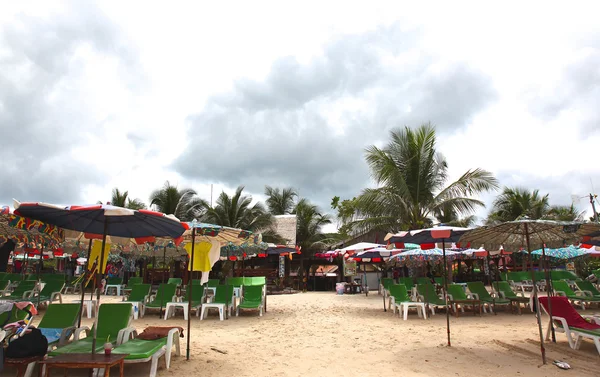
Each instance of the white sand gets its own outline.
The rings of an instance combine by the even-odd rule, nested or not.
[[[519,316],[502,312],[497,315],[485,314],[481,317],[466,313],[459,318],[451,317],[452,347],[446,347],[445,313],[441,312],[426,320],[419,319],[414,311],[410,313],[407,322],[383,310],[382,298],[376,294],[338,296],[330,292],[272,296],[268,296],[268,311],[262,318],[254,311],[221,322],[213,311],[207,320],[201,321],[196,317],[192,318],[192,348],[190,361],[185,361],[185,346],[186,338],[182,338],[182,357],[173,357],[171,368],[166,370],[161,360],[158,375],[259,376],[302,376],[306,375],[367,376],[399,375],[406,376],[564,376],[566,372],[574,376],[598,376],[600,360],[592,341],[584,341],[579,351],[570,350],[564,334],[557,333],[557,344],[546,344],[548,364],[542,367],[535,316],[529,312]],[[181,314],[167,321],[158,318],[155,311],[132,323],[140,330],[148,326],[174,325],[188,327]],[[126,376],[149,376],[149,364],[125,366]],[[564,371],[551,364],[554,359],[566,360],[572,366],[572,371]],[[115,299],[103,296],[104,303]],[[543,317],[543,325],[547,326],[547,317]],[[2,375],[15,375],[7,370]],[[69,372],[70,376],[85,375]],[[91,324],[91,320],[85,319],[84,324]],[[213,347],[228,354],[214,351]]]

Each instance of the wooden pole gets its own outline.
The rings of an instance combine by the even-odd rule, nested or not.
[[[447,336],[447,342],[449,347],[451,347],[451,340],[450,323],[449,318],[450,318],[448,297],[447,293],[448,285],[447,281],[448,279],[447,263],[446,254],[445,243],[445,239],[442,239],[443,252],[444,270],[443,286],[444,288],[444,297],[446,305],[446,314]]]
[[[540,311],[540,304],[539,304],[537,288],[534,270],[533,272],[533,268],[531,271],[533,287],[533,304],[535,307],[536,316],[537,320],[540,339],[540,349],[541,351],[543,364],[546,364],[546,359],[544,342]],[[528,224],[526,223],[524,224],[526,237],[527,249],[529,254],[529,258],[531,258],[531,254],[530,237],[529,233]]]
[[[190,345],[191,323],[191,311],[193,283],[194,256],[195,246],[195,242],[196,228],[194,223],[192,230],[192,240],[191,253],[188,274],[189,278],[188,279],[188,313],[187,336],[186,360],[190,360]]]
[[[97,281],[100,282],[102,281],[104,274],[104,251],[106,243],[107,234],[108,228],[108,218],[109,217],[105,216],[104,224],[104,228],[101,248],[100,255],[100,264],[97,269],[98,273],[97,274],[98,278]],[[93,338],[92,343],[92,354],[96,354],[95,353],[97,338],[97,326],[94,326]],[[97,303],[99,308],[101,291],[100,286],[97,291]],[[95,315],[98,316],[98,313]]]

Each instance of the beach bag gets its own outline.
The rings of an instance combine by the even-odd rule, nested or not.
[[[39,356],[43,356],[46,354],[48,347],[48,343],[47,338],[43,335],[39,329],[31,328],[30,331],[18,338],[11,341],[6,349],[5,356],[8,358],[25,358]]]

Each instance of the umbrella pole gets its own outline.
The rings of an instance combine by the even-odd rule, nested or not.
[[[545,245],[542,245],[542,260],[544,264],[544,269],[546,280],[546,288],[548,300],[548,310],[550,318],[552,318],[552,302],[550,298],[552,295],[552,286],[550,273],[549,268],[550,261],[549,258],[546,258],[545,249]],[[549,325],[551,330],[552,342],[556,344],[555,331],[552,319]]]
[[[196,227],[194,226],[192,230],[192,241],[190,261],[188,273],[189,278],[188,279],[188,313],[187,336],[186,360],[190,360],[190,345],[191,323],[191,311],[193,283],[192,279],[193,279],[194,260],[195,242]]]
[[[40,252],[40,259],[37,277],[38,283],[39,284],[40,284],[41,276],[41,272],[43,264],[43,257],[44,245],[42,242],[42,246]],[[41,289],[38,284],[38,289],[39,289],[38,293],[37,308],[39,308],[40,302],[41,296],[40,298]]]
[[[105,247],[108,228],[108,219],[105,215],[104,225],[104,229],[101,248],[100,255],[100,264],[97,271],[98,271],[97,275],[98,277],[97,281],[101,283],[104,276],[104,251]],[[95,353],[97,338],[97,326],[94,326],[93,336],[92,343],[92,354],[96,354]],[[97,300],[98,308],[100,305],[101,285],[97,291]],[[96,316],[98,319],[98,312]]]
[[[546,364],[546,359],[544,342],[540,311],[540,308],[534,270],[533,272],[533,268],[531,271],[533,287],[533,304],[535,307],[537,321],[540,339],[540,347],[542,358],[543,364]],[[529,254],[529,258],[531,258],[530,236],[529,233],[528,224],[524,223],[526,239],[527,247]]]
[[[444,280],[443,278],[444,286],[444,297],[446,304],[446,316],[447,334],[447,338],[448,346],[451,347],[451,340],[450,323],[449,319],[450,315],[449,310],[450,307],[448,302],[447,287],[448,283],[447,282],[448,275],[447,266],[446,252],[445,245],[445,241],[446,240],[442,239],[443,252],[444,268]]]
[[[78,328],[81,327],[81,322],[84,303],[85,297],[85,295],[86,277],[84,272],[83,276],[84,276],[81,282],[81,287],[80,285],[81,292],[81,296],[79,313],[78,320]],[[88,253],[88,258],[91,252],[92,243],[92,239],[89,240]]]
[[[494,313],[494,315],[497,315],[495,304],[495,292],[493,284],[495,279],[494,278],[493,273],[490,266],[490,253],[488,249],[487,254],[487,263],[488,271],[490,278],[491,287],[492,291],[492,305]]]
[[[162,313],[163,306],[164,302],[164,292],[161,292],[161,304],[159,312],[159,318],[161,317]],[[164,246],[163,251],[163,266],[166,266],[166,246]],[[164,273],[163,276],[164,278]]]

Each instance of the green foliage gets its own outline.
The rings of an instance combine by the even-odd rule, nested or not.
[[[172,214],[182,221],[190,221],[194,219],[201,219],[205,214],[209,206],[206,201],[198,197],[196,191],[189,189],[179,189],[166,181],[162,189],[155,190],[150,197],[150,205],[156,206],[157,210],[166,214]]]
[[[218,225],[253,231],[261,231],[270,229],[274,221],[273,217],[265,208],[263,204],[259,202],[252,204],[252,196],[248,195],[243,195],[244,186],[240,186],[236,190],[235,194],[231,196],[224,192],[220,194],[214,207],[208,209],[205,217],[208,222]]]
[[[295,199],[299,196],[296,190],[290,187],[281,189],[277,188],[273,188],[269,186],[265,186],[265,195],[267,196],[266,203],[269,212],[273,215],[282,215],[289,214],[293,211],[295,204]]]

